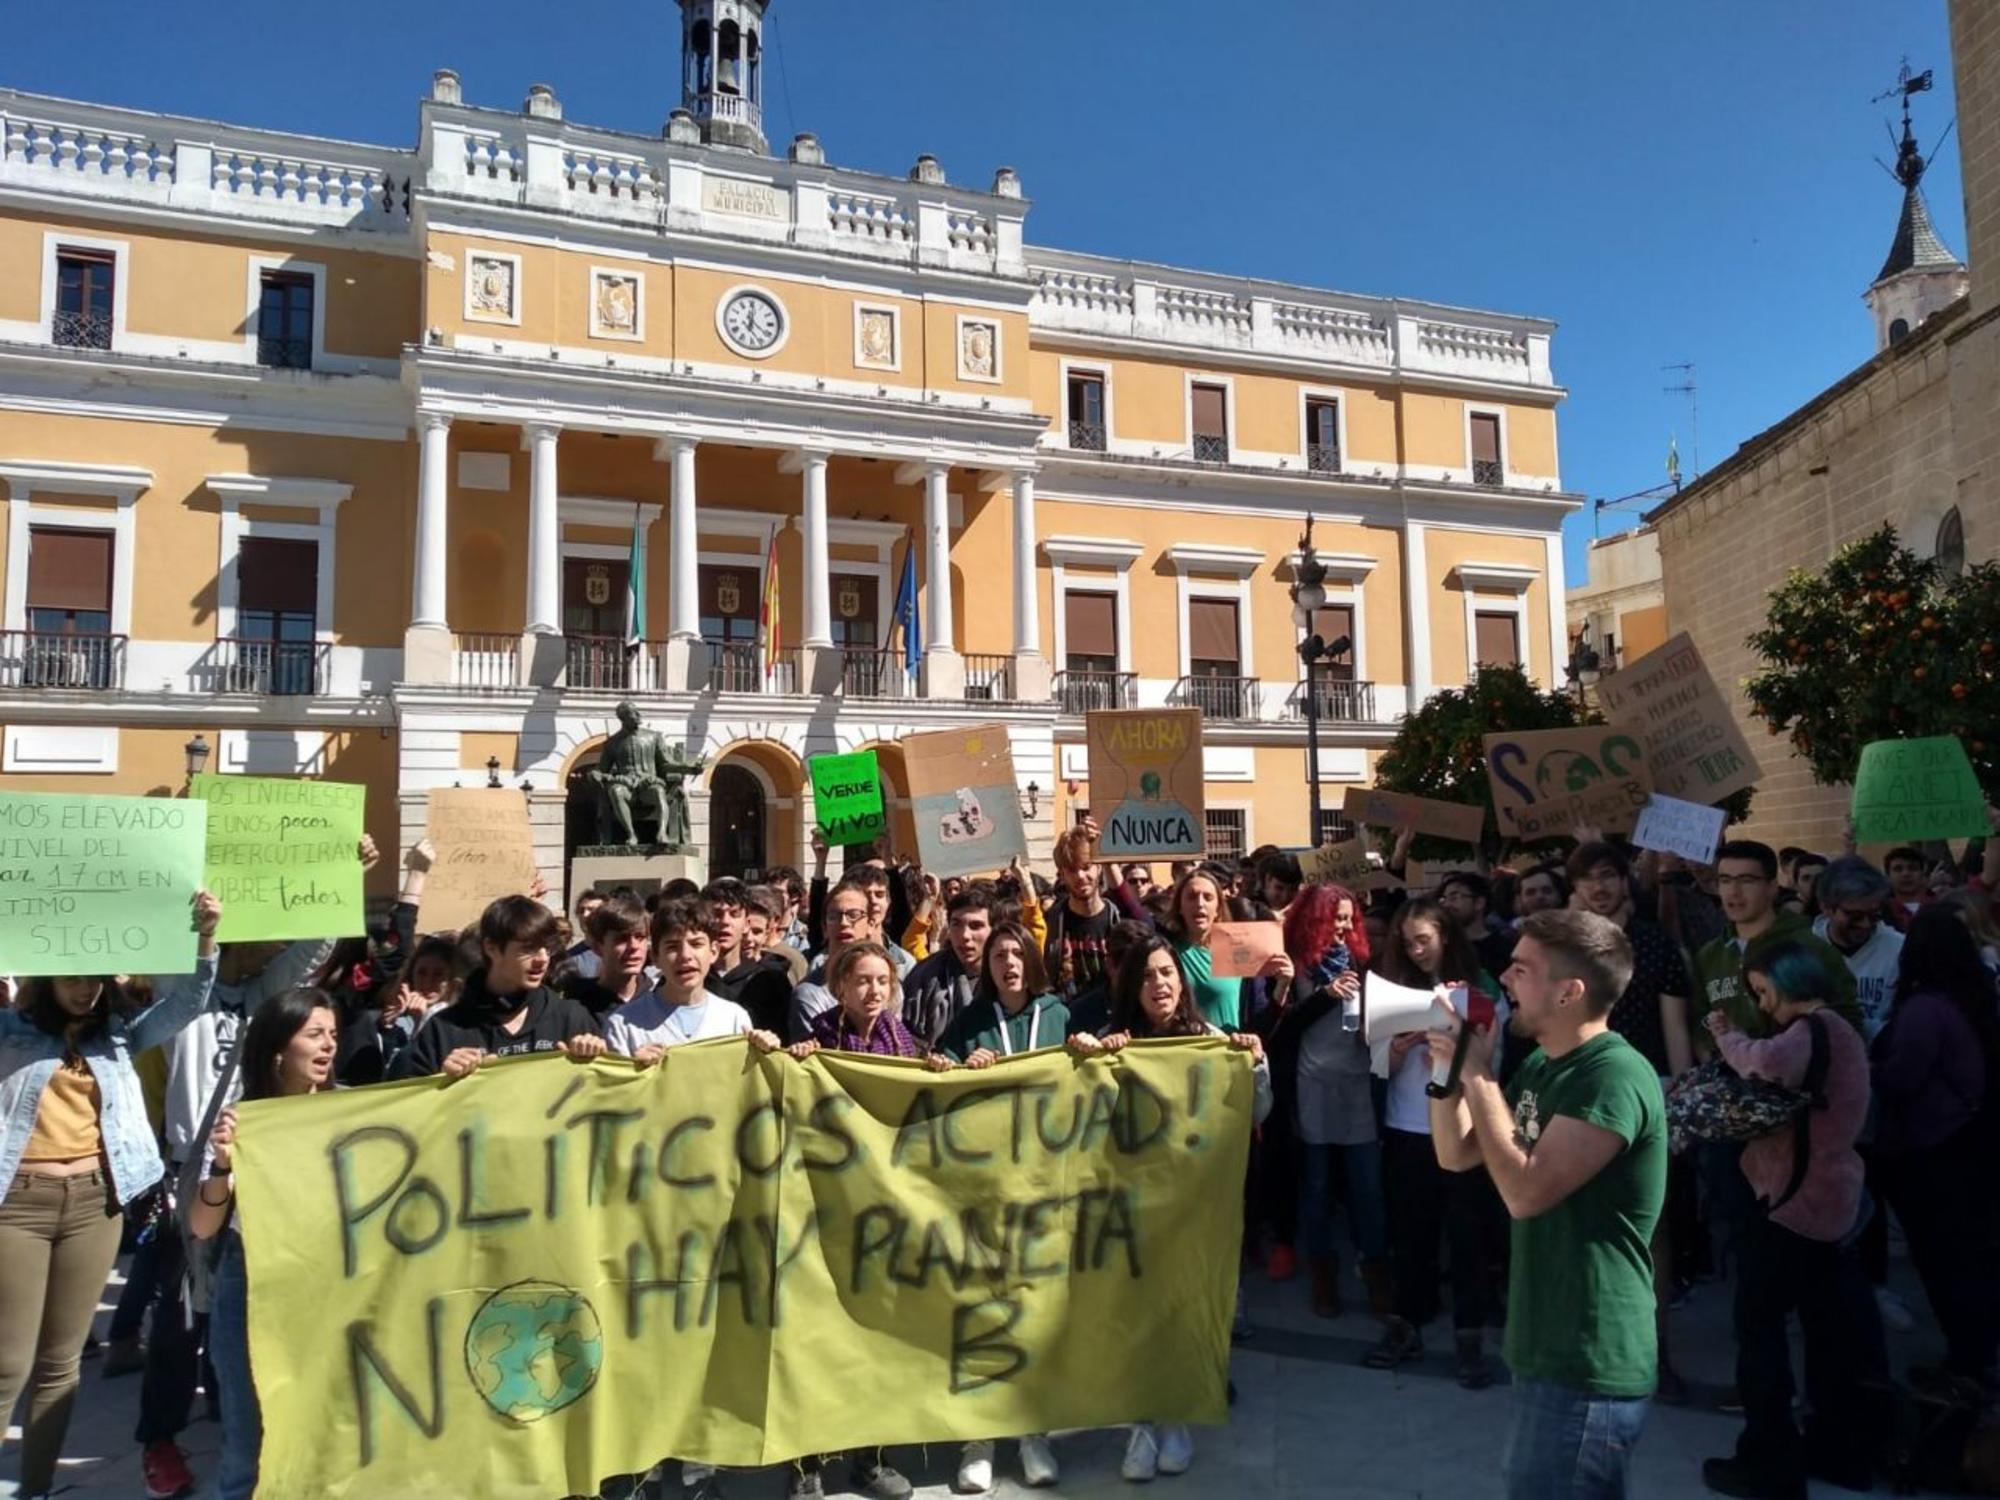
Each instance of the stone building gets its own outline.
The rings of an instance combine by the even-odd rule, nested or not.
[[[1669,632],[1689,630],[1724,688],[1748,678],[1757,665],[1745,639],[1763,623],[1767,596],[1793,568],[1818,568],[1840,547],[1891,523],[1908,545],[1953,567],[2000,550],[2000,183],[2000,8],[1973,0],[1951,0],[1950,16],[1970,269],[1958,263],[1932,230],[1921,190],[1923,166],[1906,125],[1897,171],[1905,189],[1888,259],[1865,295],[1876,325],[1877,351],[1870,360],[1756,437],[1645,518],[1658,532]],[[1823,848],[1837,847],[1845,819],[1848,789],[1814,785],[1808,766],[1749,717],[1738,693],[1734,706],[1765,771],[1747,834]]]
[[[1579,502],[1561,486],[1549,321],[1106,258],[1034,245],[1023,181],[1005,167],[969,186],[927,155],[902,179],[836,168],[811,134],[774,156],[764,138],[763,0],[683,0],[681,104],[653,137],[579,124],[542,85],[516,110],[472,104],[456,73],[439,72],[411,145],[352,144],[0,90],[0,483],[7,493],[0,644],[0,784],[25,790],[172,791],[197,736],[223,772],[315,773],[368,784],[370,826],[386,848],[416,831],[427,789],[455,784],[525,787],[552,886],[590,821],[577,787],[623,698],[709,760],[691,802],[695,837],[718,872],[803,860],[812,812],[805,756],[876,744],[908,838],[897,738],[929,727],[1003,723],[1037,847],[1090,798],[1082,715],[1093,707],[1185,703],[1205,710],[1210,848],[1309,843],[1306,779],[1362,784],[1408,704],[1496,659],[1557,682],[1564,651],[1561,521]],[[1309,769],[1290,562],[1307,515],[1330,575],[1319,628],[1353,642],[1318,692],[1321,754]],[[892,608],[910,554],[921,584],[921,664],[908,671]],[[624,603],[635,567],[649,608],[628,641]]]

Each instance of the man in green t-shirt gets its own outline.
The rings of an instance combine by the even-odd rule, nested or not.
[[[1432,1093],[1431,1122],[1437,1160],[1449,1172],[1485,1166],[1513,1221],[1505,1356],[1515,1380],[1515,1418],[1504,1465],[1508,1500],[1618,1500],[1626,1494],[1626,1467],[1643,1425],[1658,1374],[1651,1241],[1664,1196],[1667,1165],[1664,1099],[1654,1068],[1606,1020],[1630,980],[1634,956],[1625,934],[1611,921],[1588,911],[1542,911],[1527,917],[1504,982],[1514,1004],[1512,1026],[1538,1045],[1504,1090],[1493,1078],[1494,1037],[1485,1029],[1432,1036],[1433,1058],[1446,1066],[1462,1046],[1458,1087]]]

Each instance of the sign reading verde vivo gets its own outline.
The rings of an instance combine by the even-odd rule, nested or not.
[[[1092,711],[1085,716],[1091,807],[1100,826],[1099,857],[1108,859],[1138,857],[1192,858],[1205,852],[1203,733],[1200,709],[1177,709]]]
[[[1247,1055],[1206,1039],[1135,1042],[1113,1062],[1045,1050],[975,1073],[934,1076],[912,1062],[822,1052],[806,1063],[732,1039],[675,1048],[654,1068],[536,1058],[501,1061],[452,1086],[433,1080],[241,1105],[237,1169],[251,1298],[250,1343],[264,1419],[260,1491],[285,1496],[595,1494],[604,1474],[643,1472],[665,1452],[698,1462],[752,1467],[839,1449],[1145,1421],[1221,1422],[1254,1080]],[[325,1359],[294,1358],[302,1317],[339,1345]],[[829,1378],[829,1351],[864,1378]]]
[[[19,975],[179,974],[193,970],[196,948],[191,903],[202,882],[207,805],[191,799],[0,792],[0,973]]]
[[[976,874],[1000,869],[1015,857],[1025,857],[1026,845],[1009,739],[1005,725],[990,724],[909,736],[900,741],[913,809],[919,859],[926,873],[937,876]]]
[[[1857,840],[1874,844],[1987,836],[1986,800],[1962,743],[1952,736],[1873,742],[1863,747],[1852,795],[1851,811]]]
[[[1485,735],[1483,742],[1496,815],[1502,832],[1517,839],[1540,839],[1566,833],[1581,825],[1605,831],[1630,832],[1653,787],[1643,748],[1636,736],[1610,726]]]
[[[887,824],[876,750],[871,749],[844,754],[812,756],[808,761],[818,825],[830,845],[841,846],[866,843],[879,836]]]
[[[218,941],[257,941],[358,935],[366,931],[362,870],[357,853],[365,812],[365,787],[357,784],[205,774],[194,777],[189,794],[207,803],[206,886],[223,904]]]

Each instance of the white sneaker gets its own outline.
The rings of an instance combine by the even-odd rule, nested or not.
[[[1160,1428],[1157,1473],[1171,1476],[1185,1473],[1190,1466],[1194,1452],[1194,1444],[1190,1428],[1184,1424],[1166,1424]]]
[[[1025,1484],[1032,1488],[1053,1486],[1059,1480],[1059,1468],[1048,1438],[1045,1434],[1027,1434],[1019,1439],[1020,1456]]]
[[[963,1447],[954,1485],[955,1492],[962,1494],[980,1494],[991,1490],[994,1474],[993,1462],[995,1446],[991,1440],[978,1440],[966,1443]]]
[[[1887,1288],[1877,1288],[1875,1295],[1882,1321],[1887,1328],[1897,1333],[1908,1333],[1914,1330],[1917,1322],[1907,1304],[1895,1293]]]
[[[1132,1426],[1121,1468],[1122,1477],[1129,1482],[1148,1482],[1155,1478],[1159,1467],[1159,1445],[1156,1432],[1151,1423],[1139,1423]]]

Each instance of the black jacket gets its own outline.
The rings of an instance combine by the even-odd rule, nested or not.
[[[487,971],[482,967],[469,977],[459,1001],[427,1019],[411,1042],[394,1061],[393,1077],[431,1076],[439,1071],[445,1058],[455,1050],[469,1047],[497,1057],[553,1051],[574,1036],[600,1033],[600,1024],[583,1005],[541,987],[516,995],[495,995],[486,989]],[[509,1032],[501,1023],[525,1007],[527,1014],[519,1029]]]

